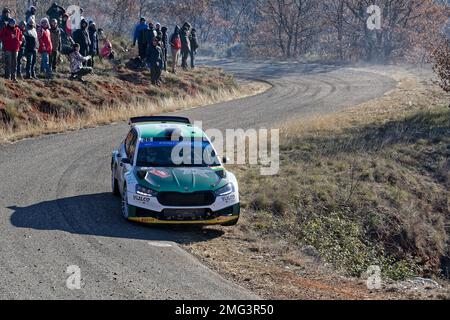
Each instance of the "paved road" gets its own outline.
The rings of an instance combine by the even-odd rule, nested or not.
[[[206,267],[179,247],[182,243],[199,242],[222,236],[221,232],[174,228],[151,228],[123,221],[120,214],[119,201],[110,195],[109,155],[125,135],[128,129],[125,123],[66,134],[49,136],[0,147],[0,299],[237,299],[258,298],[236,284],[231,283]],[[289,64],[250,63],[218,61],[214,63],[242,77],[264,79],[273,83],[273,88],[262,95],[201,108],[183,113],[197,120],[204,120],[206,128],[243,128],[269,126],[295,116],[325,113],[368,100],[383,94],[395,85],[392,80],[368,73],[352,71],[330,66]],[[80,266],[82,276],[82,289],[71,291],[66,288],[67,268],[70,264]]]

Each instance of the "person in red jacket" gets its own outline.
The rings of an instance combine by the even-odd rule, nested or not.
[[[0,40],[3,44],[3,48],[5,59],[5,79],[10,80],[17,82],[16,76],[17,60],[19,50],[24,39],[21,30],[17,27],[15,19],[10,19],[7,26],[0,31]]]
[[[45,73],[47,78],[52,78],[52,72],[49,61],[49,58],[52,53],[53,49],[52,45],[49,20],[47,18],[43,18],[41,21],[39,30],[38,31],[39,47],[38,51],[41,56],[41,73]]]

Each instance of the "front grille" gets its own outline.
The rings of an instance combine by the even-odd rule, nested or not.
[[[207,192],[185,193],[163,192],[158,194],[158,200],[160,204],[164,206],[177,207],[192,207],[207,206],[211,205],[216,201],[215,196],[213,192]]]

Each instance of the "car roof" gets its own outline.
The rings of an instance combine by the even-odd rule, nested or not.
[[[165,123],[150,123],[135,125],[134,127],[137,131],[140,139],[163,138],[168,136],[168,133],[171,133],[175,131],[179,132],[182,137],[190,139],[194,139],[195,138],[200,139],[207,138],[203,130],[197,127],[190,124],[186,124],[163,122]]]

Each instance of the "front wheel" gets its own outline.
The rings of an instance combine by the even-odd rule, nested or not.
[[[111,180],[112,192],[114,196],[119,197],[121,195],[120,192],[118,182],[116,178],[115,177],[114,171],[113,169],[111,176]]]
[[[127,189],[126,184],[123,189],[121,200],[122,215],[127,221],[129,218],[129,207],[128,202]]]

